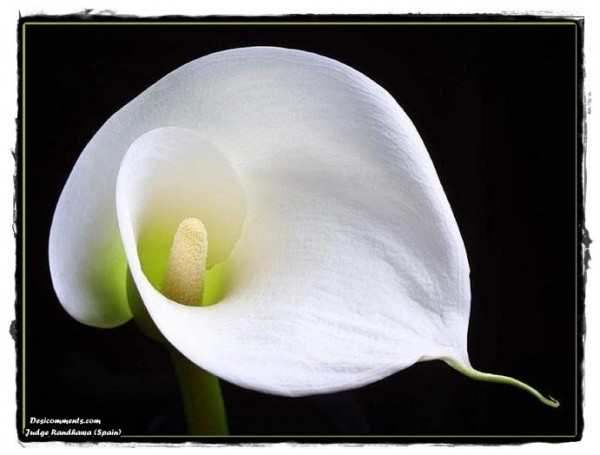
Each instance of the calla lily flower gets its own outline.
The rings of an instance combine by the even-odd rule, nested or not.
[[[466,346],[471,301],[468,259],[458,226],[425,146],[412,122],[391,95],[363,74],[335,60],[302,51],[277,48],[257,47],[219,52],[191,62],[167,75],[113,115],[85,147],[65,186],[57,206],[50,233],[49,256],[52,279],[59,300],[70,315],[86,325],[109,328],[123,324],[133,316],[128,302],[127,277],[129,272],[148,313],[164,337],[191,362],[221,378],[243,387],[276,395],[299,396],[338,391],[372,383],[421,361],[439,359],[474,379],[508,383],[526,390],[551,407],[559,404],[516,379],[479,372],[471,367]],[[177,226],[188,219],[200,220],[205,228],[206,264],[204,306],[189,306],[171,298],[162,287]],[[187,272],[175,272],[176,278],[187,279]]]

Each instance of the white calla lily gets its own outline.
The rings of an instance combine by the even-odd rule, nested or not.
[[[195,60],[169,74],[113,115],[91,140],[77,162],[59,200],[51,229],[49,256],[54,287],[63,306],[77,320],[98,327],[114,327],[131,318],[125,282],[128,267],[151,318],[167,340],[195,364],[234,384],[268,393],[296,396],[343,390],[371,383],[423,360],[440,359],[473,378],[508,383],[526,389],[548,405],[558,405],[517,380],[473,371],[467,355],[467,335],[470,307],[469,267],[462,238],[425,146],[407,115],[387,92],[364,75],[336,61],[307,52],[275,48],[244,48],[217,53]],[[190,216],[203,221],[208,235],[207,284],[204,297],[219,304],[201,307],[183,306],[159,292],[173,235],[179,223]]]

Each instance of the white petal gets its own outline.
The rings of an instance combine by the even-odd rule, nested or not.
[[[467,258],[459,231],[426,149],[410,120],[388,93],[366,77],[339,62],[304,52],[271,48],[247,48],[219,53],[194,61],[164,78],[112,117],[91,142],[77,166],[89,166],[88,162],[118,161],[134,138],[159,126],[179,126],[194,130],[225,155],[241,179],[246,196],[247,212],[242,235],[227,263],[231,271],[231,285],[220,304],[202,308],[185,307],[165,298],[147,280],[137,255],[138,231],[145,229],[126,188],[127,178],[118,178],[119,224],[132,274],[151,316],[166,338],[192,361],[227,380],[252,389],[286,395],[303,395],[344,389],[370,383],[425,358],[448,356],[467,364],[466,344],[470,299]],[[127,156],[122,172],[132,169]],[[108,208],[101,215],[115,216]],[[184,166],[196,158],[186,156]]]

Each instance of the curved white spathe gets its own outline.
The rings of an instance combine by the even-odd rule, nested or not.
[[[460,233],[425,146],[407,115],[385,90],[360,73],[336,61],[303,51],[262,47],[230,50],[200,58],[169,74],[112,116],[87,145],[68,180],[55,213],[50,240],[50,260],[54,286],[63,305],[77,319],[96,326],[115,326],[130,317],[125,306],[108,304],[101,293],[95,295],[82,275],[93,257],[104,265],[103,242],[122,242],[133,278],[152,319],[169,342],[199,366],[231,382],[263,392],[294,396],[341,390],[373,382],[424,359],[445,358],[471,372],[467,352],[467,334],[470,305],[469,266]],[[151,207],[158,194],[147,176],[159,170],[157,181],[176,182],[172,166],[156,167],[154,152],[144,153],[144,140],[167,131],[171,142],[179,135],[210,150],[210,162],[224,171],[221,189],[234,206],[232,232],[225,232],[219,260],[226,257],[232,280],[220,303],[207,307],[187,307],[166,299],[148,277],[139,258],[140,235],[160,213]],[[192,147],[186,152],[166,145],[164,156],[178,157],[177,169],[193,168],[203,150]],[[198,191],[187,203],[170,207],[185,218],[195,198],[210,207],[211,189]],[[140,216],[141,207],[153,211],[150,217]],[[138,177],[146,181],[142,186],[132,184]],[[198,171],[199,180],[208,176]]]

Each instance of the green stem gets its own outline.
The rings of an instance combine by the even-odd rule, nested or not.
[[[210,435],[221,436],[228,435],[226,412],[218,378],[194,364],[172,347],[169,350],[179,381],[188,428],[190,435]]]
[[[531,394],[544,404],[554,408],[559,408],[559,402],[550,396],[548,398],[544,397],[541,393],[532,387],[516,379],[506,376],[482,372],[479,371],[467,366],[455,359],[450,357],[443,357],[440,358],[450,366],[466,376],[475,380],[489,382],[507,384],[521,389]]]

